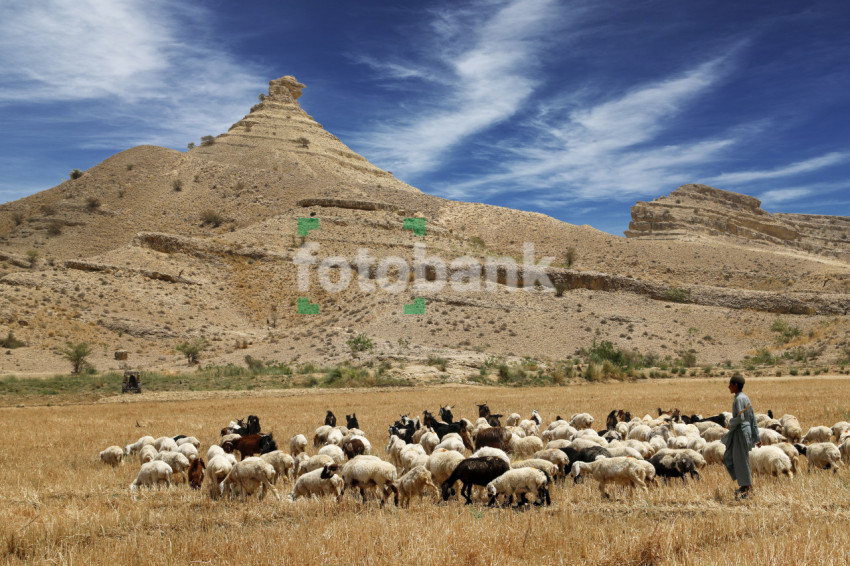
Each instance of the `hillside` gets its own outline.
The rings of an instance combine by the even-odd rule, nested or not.
[[[598,340],[662,357],[692,351],[700,365],[737,361],[766,345],[777,353],[796,347],[808,348],[826,362],[839,360],[849,343],[850,269],[840,233],[849,220],[763,214],[754,198],[689,184],[662,200],[635,205],[639,211],[628,238],[615,237],[591,228],[570,225],[541,214],[437,198],[410,187],[356,154],[304,112],[297,103],[303,86],[290,76],[271,81],[268,97],[211,143],[183,152],[149,146],[128,149],[51,189],[0,207],[0,337],[11,331],[28,345],[0,356],[0,374],[68,371],[58,351],[67,341],[95,344],[95,367],[119,368],[112,351],[129,350],[129,367],[173,369],[186,366],[174,345],[196,336],[211,341],[204,363],[242,363],[245,355],[264,360],[335,363],[352,358],[346,341],[362,332],[377,341],[373,356],[404,358],[409,375],[444,373],[422,363],[429,355],[448,359],[448,376],[463,379],[494,355],[563,360]],[[441,289],[417,290],[392,276],[401,260],[413,267],[416,243],[425,244],[425,254],[450,264],[444,279],[425,269],[432,282],[453,280]],[[488,257],[516,259],[523,291],[504,284],[510,275],[502,268],[490,289],[457,258],[485,264]],[[524,244],[533,244],[533,261],[554,257],[547,274],[560,291],[536,285],[522,267]],[[780,315],[802,330],[799,338],[778,346],[770,327]],[[316,245],[308,290],[299,290],[297,257],[305,257],[306,245]],[[402,291],[373,289],[384,258],[400,258],[389,272]],[[716,228],[717,221],[682,220],[684,214],[715,219],[736,206],[735,230]],[[336,282],[347,273],[353,277],[346,288],[332,292],[319,283],[320,274]],[[405,314],[404,307],[418,297],[426,299],[425,314]],[[318,218],[319,228],[299,236],[299,218]],[[300,297],[320,306],[319,314],[298,314]],[[406,218],[424,218],[424,235],[405,228]],[[368,248],[372,264],[358,267],[358,252]],[[333,267],[319,269],[321,261],[333,259]]]

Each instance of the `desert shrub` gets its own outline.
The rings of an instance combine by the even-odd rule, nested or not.
[[[678,287],[670,287],[664,294],[664,299],[668,301],[680,303],[687,303],[691,302],[691,294],[690,290]]]
[[[556,283],[555,286],[555,296],[558,297],[562,297],[564,293],[567,289],[567,285],[564,283]]]
[[[45,204],[40,206],[40,210],[43,215],[46,216],[50,216],[55,215],[56,211],[55,207],[49,204]]]
[[[175,192],[181,192],[183,188],[183,184],[181,179],[174,179],[172,183],[172,187]]]
[[[189,341],[185,341],[174,348],[185,356],[189,365],[194,365],[199,362],[200,354],[208,348],[208,343],[204,337],[199,337]]]
[[[61,234],[63,229],[64,225],[61,221],[57,220],[53,220],[48,223],[46,231],[49,236],[57,236]]]
[[[679,366],[683,368],[690,368],[696,366],[697,362],[696,353],[692,350],[683,351],[679,352],[679,357],[675,363]]]
[[[426,362],[428,366],[433,366],[437,367],[441,371],[446,371],[447,362],[445,358],[433,356],[429,356]]]
[[[79,178],[83,175],[83,171],[82,171],[78,169],[73,169],[69,174],[70,179],[74,180]]]
[[[776,363],[776,359],[771,353],[767,347],[760,347],[756,352],[750,359],[751,363],[762,365],[772,365]]]
[[[310,143],[309,140],[305,137],[301,137],[296,140],[296,142],[303,148],[308,148]]]
[[[88,357],[92,352],[92,347],[85,343],[81,343],[75,344],[68,342],[65,348],[61,352],[62,356],[72,364],[72,374],[79,374],[84,370],[89,367]]]
[[[220,226],[224,221],[223,217],[218,213],[213,210],[209,209],[202,212],[200,216],[203,225],[210,225],[214,227]]]
[[[92,212],[100,208],[102,203],[101,203],[100,199],[94,196],[91,196],[86,199],[86,209],[91,212]]]
[[[565,263],[569,269],[571,268],[575,262],[577,254],[575,247],[569,247],[565,253]]]
[[[646,367],[646,359],[636,350],[625,350],[618,347],[609,341],[602,341],[598,343],[594,340],[590,348],[581,348],[580,353],[584,358],[587,363],[592,363],[601,364],[607,360],[622,370],[635,369]]]
[[[244,360],[249,369],[253,372],[259,371],[265,368],[265,365],[262,360],[259,360],[249,355],[244,356]]]
[[[361,333],[356,336],[349,339],[346,343],[349,348],[350,348],[352,355],[357,355],[361,352],[368,351],[372,351],[374,347],[373,341],[364,333]]]
[[[473,245],[480,247],[486,247],[486,245],[484,241],[481,237],[477,236],[473,236],[469,238],[469,242]]]
[[[128,171],[132,171],[134,167],[134,164],[132,163],[126,165],[126,170]]]
[[[40,256],[39,250],[31,249],[26,252],[30,267],[34,267],[38,260]]]
[[[597,363],[590,363],[584,371],[583,376],[585,380],[593,382],[602,380],[603,376],[602,365]]]
[[[189,142],[187,145],[187,149],[190,150],[195,148],[195,143],[193,142]]]
[[[786,344],[790,342],[801,335],[801,331],[799,327],[790,325],[786,320],[777,318],[771,325],[770,330],[778,335],[776,339],[779,344]]]
[[[15,224],[15,226],[19,226],[24,222],[25,218],[24,214],[19,212],[17,212],[12,215],[12,218]]]
[[[209,146],[215,143],[215,137],[211,135],[201,136],[201,146]]]
[[[0,347],[8,349],[13,349],[25,346],[26,343],[16,338],[10,329],[5,339],[0,340]]]

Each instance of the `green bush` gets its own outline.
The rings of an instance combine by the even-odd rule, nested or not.
[[[83,175],[83,171],[82,171],[78,169],[73,169],[70,173],[69,175],[70,179],[75,180],[79,178]]]
[[[175,347],[176,351],[184,354],[189,365],[194,365],[198,363],[200,358],[200,354],[208,348],[208,343],[205,338],[199,337],[189,341],[185,341]]]
[[[428,366],[433,366],[437,367],[441,371],[446,371],[447,363],[446,359],[441,357],[429,356],[426,362]]]
[[[790,342],[801,335],[801,331],[799,327],[790,325],[789,323],[782,319],[777,319],[770,325],[770,330],[778,334],[776,339],[779,344],[786,344]]]
[[[350,349],[353,356],[357,356],[359,353],[367,351],[371,352],[375,346],[373,342],[365,333],[361,333],[345,342]]]
[[[90,365],[87,359],[92,352],[91,346],[85,343],[74,344],[69,342],[61,352],[62,356],[72,364],[72,374],[79,374]]]
[[[595,363],[600,364],[607,360],[622,370],[635,369],[646,367],[646,360],[642,354],[636,350],[624,350],[619,348],[609,341],[602,341],[598,343],[594,340],[589,349],[582,348],[580,352],[586,363]]]
[[[664,299],[668,301],[680,303],[691,303],[691,294],[690,290],[678,287],[670,287],[664,294]]]
[[[209,146],[214,144],[215,142],[215,137],[211,135],[201,136],[201,146]]]
[[[11,330],[9,330],[6,338],[1,340],[0,341],[0,347],[8,349],[13,349],[25,346],[26,343],[16,338]]]
[[[756,354],[751,357],[750,360],[752,363],[762,365],[773,365],[776,363],[776,359],[771,353],[767,347],[762,347],[757,350]]]
[[[224,221],[223,217],[218,213],[210,209],[209,209],[202,212],[200,216],[203,225],[210,225],[214,227],[219,227]]]

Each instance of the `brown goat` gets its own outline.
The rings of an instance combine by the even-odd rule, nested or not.
[[[188,480],[189,484],[192,489],[200,489],[203,483],[205,475],[205,465],[204,461],[201,457],[197,457],[190,465],[188,471]]]

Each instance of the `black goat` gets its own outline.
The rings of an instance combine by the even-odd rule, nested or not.
[[[700,475],[696,468],[694,461],[690,456],[666,453],[662,452],[651,457],[649,461],[653,466],[658,477],[664,477],[666,482],[671,478],[681,477],[683,482],[686,483],[686,475],[690,475],[692,479],[700,479]]]
[[[488,424],[492,427],[498,427],[502,426],[499,419],[504,415],[501,414],[490,414],[486,417]]]
[[[451,411],[453,407],[449,405],[445,406],[446,407],[440,406],[439,413],[440,417],[444,422],[448,424],[452,424],[453,420],[453,415]]]
[[[335,427],[336,425],[337,420],[335,416],[332,412],[333,411],[328,410],[324,421],[324,424],[328,426]]]
[[[261,430],[260,422],[258,417],[254,415],[249,415],[247,419],[246,432],[242,435],[260,434]]]
[[[425,425],[433,429],[440,439],[441,441],[445,435],[452,432],[460,434],[462,429],[465,430],[464,424],[460,422],[448,424],[449,423],[442,423],[436,420],[430,412],[424,410],[424,419]]]
[[[723,427],[728,427],[728,422],[726,416],[723,414],[719,414],[713,416],[700,419],[695,422],[713,422]]]
[[[454,486],[457,481],[462,481],[461,494],[465,499],[467,504],[472,504],[471,493],[473,485],[484,486],[510,469],[510,465],[500,457],[489,457],[469,458],[461,461],[447,480],[441,485],[442,497],[445,502],[456,493]]]
[[[613,409],[608,415],[606,419],[606,430],[614,430],[618,422],[627,422],[631,421],[631,413],[622,409]]]
[[[485,404],[477,404],[478,410],[479,418],[484,418],[486,419],[490,414],[490,410],[486,402]]]
[[[359,423],[356,416],[356,413],[352,413],[351,415],[346,415],[347,427],[348,428],[350,429],[355,428],[359,428]]]

